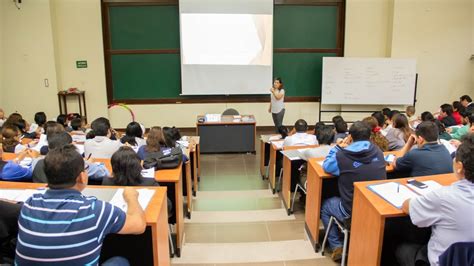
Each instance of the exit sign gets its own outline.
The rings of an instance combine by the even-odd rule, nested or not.
[[[76,68],[87,68],[87,61],[85,60],[79,60],[81,61],[76,61]]]

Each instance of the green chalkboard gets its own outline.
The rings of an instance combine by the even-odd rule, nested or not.
[[[104,30],[109,31],[110,40],[105,44],[110,46],[105,52],[109,61],[107,65],[108,89],[112,91],[112,100],[143,100],[166,99],[181,99],[181,79],[179,47],[179,9],[177,5],[146,5],[142,6],[130,5],[109,5],[107,9],[109,21],[108,25],[104,25]],[[337,42],[338,35],[341,30],[338,20],[342,5],[334,5],[276,5],[274,11],[274,45],[273,70],[274,76],[282,77],[287,88],[287,96],[321,96],[322,56],[338,56],[338,51],[342,51]],[[325,49],[324,53],[316,51],[308,51],[308,49]],[[159,54],[155,51],[167,51]],[[151,52],[146,50],[155,50]]]
[[[321,96],[322,65],[322,58],[325,56],[336,56],[336,54],[308,53],[298,53],[294,54],[286,53],[281,53],[277,54],[274,54],[274,73],[282,78],[286,88],[285,93],[288,96]]]

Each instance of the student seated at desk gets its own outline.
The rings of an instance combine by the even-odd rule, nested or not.
[[[149,153],[153,153],[158,152],[166,145],[164,141],[163,135],[161,127],[155,126],[151,127],[147,137],[146,144],[147,145],[140,146],[137,152],[138,157],[142,160],[143,160],[147,157]]]
[[[375,118],[377,122],[377,126],[382,130],[385,124],[385,117],[382,112],[378,111],[373,113],[372,113],[371,117]]]
[[[316,132],[316,135],[318,143],[319,143],[319,147],[307,149],[304,152],[304,157],[306,158],[310,158],[325,157],[330,153],[328,152],[332,149],[331,145],[335,134],[333,129],[329,126],[323,125],[324,126],[319,126]]]
[[[113,135],[110,124],[108,118],[100,117],[93,121],[91,125],[92,130],[89,133],[94,136],[92,139],[88,139],[85,141],[84,148],[85,157],[87,158],[91,155],[92,158],[111,158],[112,154],[118,150],[123,144],[119,141],[110,139]]]
[[[85,135],[86,130],[85,126],[85,121],[81,118],[75,118],[71,121],[70,125],[72,130],[70,133],[72,135]]]
[[[344,119],[343,120],[342,116],[338,115],[333,117],[332,120],[334,126],[335,132],[336,133],[334,138],[333,142],[336,143],[338,139],[343,139],[347,136],[348,126]]]
[[[306,121],[302,119],[300,119],[296,121],[294,126],[296,130],[296,133],[290,136],[286,137],[284,141],[283,146],[302,146],[317,145],[318,143],[315,135],[309,134],[307,133],[308,129],[308,126]]]
[[[110,174],[106,167],[100,164],[95,163],[87,161],[85,161],[88,169],[87,174],[88,172],[89,181],[94,183],[101,182],[104,177],[110,176]],[[52,150],[54,149],[63,147],[72,143],[72,137],[66,132],[62,132],[51,135],[49,139],[48,146],[48,150]],[[46,174],[44,170],[44,158],[40,158],[34,163],[32,177],[33,182],[38,183],[47,183],[47,178]]]
[[[408,176],[414,176],[412,177],[451,173],[452,171],[452,158],[445,146],[438,143],[438,128],[434,122],[426,121],[420,124],[417,128],[415,135],[410,136],[406,144],[400,152],[400,157],[394,159],[393,164],[395,171],[408,172]],[[417,143],[417,148],[411,149]]]
[[[41,155],[45,155],[47,154],[49,150],[48,145],[48,140],[52,138],[52,136],[65,132],[63,125],[53,121],[49,121],[45,123],[46,141],[42,143],[38,143],[39,149]]]
[[[471,121],[474,121],[474,115],[470,112],[466,110],[462,110],[460,113],[462,117],[462,122],[463,126],[461,127],[451,127],[446,129],[446,131],[450,134],[452,139],[459,140],[464,136],[469,133],[469,130]]]
[[[472,101],[471,97],[468,95],[464,95],[460,97],[460,101],[461,103],[466,109],[467,110],[473,113],[474,113],[474,103]]]
[[[25,138],[34,139],[41,134],[39,128],[34,132],[28,132],[30,126],[26,120],[22,119],[20,119],[16,124],[20,132],[21,138]]]
[[[362,121],[366,123],[370,126],[372,130],[371,134],[370,141],[376,145],[384,152],[389,150],[388,147],[388,140],[382,135],[381,131],[381,127],[378,126],[378,123],[376,119],[372,115],[371,117],[367,117],[362,120]]]
[[[3,109],[1,107],[0,110],[0,128],[1,128],[6,120],[5,114]]]
[[[24,167],[19,164],[24,158],[29,157],[33,159],[38,157],[39,155],[38,153],[30,149],[26,149],[18,154],[17,158],[13,160],[9,161],[4,161],[0,159],[0,175],[0,180],[7,181],[27,181],[31,180],[32,174],[34,167],[34,163],[32,163],[28,166]],[[0,158],[2,157],[3,152],[0,148]]]
[[[106,235],[115,233],[122,234],[141,234],[145,231],[146,225],[145,215],[138,201],[138,194],[136,190],[128,187],[124,189],[123,197],[128,206],[127,213],[107,202],[103,202],[94,197],[84,196],[81,192],[87,185],[87,175],[82,157],[73,145],[69,145],[51,150],[45,158],[45,172],[47,176],[49,189],[43,194],[35,194],[24,203],[18,223],[19,227],[18,241],[15,261],[15,265],[49,265],[53,263],[60,263],[64,265],[98,265],[102,244]],[[129,265],[125,259],[119,259],[119,263],[115,256],[101,265]]]
[[[462,125],[463,123],[463,119],[461,113],[461,112],[465,111],[466,108],[458,101],[454,101],[452,104],[453,110],[453,116],[455,119],[457,125]]]
[[[459,180],[451,185],[440,188],[425,195],[404,201],[402,210],[409,215],[413,224],[419,227],[431,227],[432,232],[431,237],[428,243],[427,252],[430,265],[439,265],[439,256],[452,244],[458,242],[474,242],[474,133],[466,136],[458,149],[454,163],[454,172]],[[427,251],[420,245],[405,243],[398,247],[396,254],[397,259],[400,265],[415,265],[415,258],[426,257],[419,254]]]
[[[35,132],[39,129],[40,132],[38,133],[42,134],[45,132],[43,127],[47,120],[46,114],[43,112],[36,112],[34,118],[34,123],[31,124],[29,130],[30,134],[31,132]]]
[[[26,149],[26,147],[20,143],[20,133],[18,127],[14,125],[7,124],[2,127],[2,139],[1,137],[0,142],[2,145],[2,149],[4,152],[15,153],[19,153],[24,150]]]
[[[126,126],[125,136],[123,136],[120,140],[123,144],[127,143],[132,146],[135,147],[136,151],[140,147],[146,144],[146,142],[143,138],[143,131],[140,124],[136,122],[131,122]]]
[[[444,104],[440,106],[440,110],[439,114],[438,119],[445,127],[449,127],[457,125],[457,123],[453,115],[453,107],[449,104]]]
[[[384,136],[386,136],[388,133],[393,127],[393,120],[394,120],[396,115],[400,114],[400,111],[396,110],[391,110],[388,108],[384,108],[383,111],[382,111],[386,119],[385,120],[385,124],[383,127],[382,131],[381,131]]]
[[[398,114],[393,116],[393,120],[392,127],[385,136],[388,141],[388,147],[390,151],[402,149],[408,139],[412,133],[412,131],[409,126],[407,117],[402,114]]]
[[[326,229],[332,215],[341,222],[351,217],[354,188],[354,182],[386,179],[386,168],[383,153],[376,145],[370,142],[371,128],[364,122],[357,121],[349,128],[349,135],[345,140],[334,147],[324,161],[323,168],[326,172],[338,177],[338,185],[340,197],[335,197],[325,200],[321,208],[321,219]],[[341,259],[342,255],[342,242],[337,227],[333,226],[329,232],[328,240],[329,246],[332,250],[331,258],[336,261]]]

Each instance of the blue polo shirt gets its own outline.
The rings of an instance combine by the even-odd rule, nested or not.
[[[412,177],[452,173],[453,171],[453,165],[452,158],[444,145],[436,143],[429,143],[420,148],[412,149],[402,157],[398,158],[396,162],[396,171],[409,172]]]
[[[102,243],[107,234],[120,232],[125,222],[126,215],[122,210],[106,202],[101,201],[94,197],[86,197],[76,190],[68,189],[49,189],[43,194],[36,194],[27,200],[22,207],[18,223],[19,231],[16,252],[15,265],[98,265]]]

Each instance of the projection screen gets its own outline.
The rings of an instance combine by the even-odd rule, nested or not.
[[[180,0],[180,22],[182,95],[224,95],[247,94],[268,94],[272,83],[273,17],[273,0]]]

